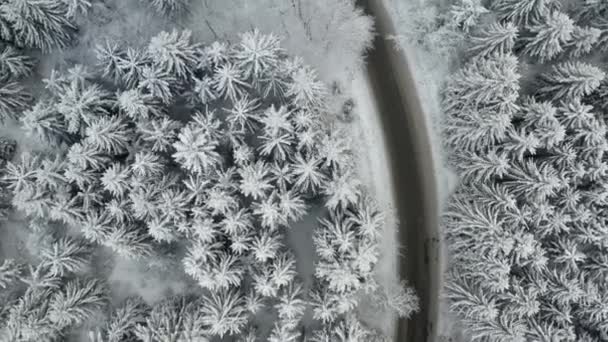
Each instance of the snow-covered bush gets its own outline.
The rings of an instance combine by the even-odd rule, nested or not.
[[[5,179],[14,195],[13,206],[31,219],[68,227],[78,238],[66,236],[44,244],[40,251],[40,265],[54,276],[82,273],[89,260],[91,248],[103,247],[122,259],[149,263],[176,255],[186,276],[199,287],[191,297],[168,298],[147,309],[127,301],[110,319],[110,324],[91,330],[90,338],[104,341],[130,336],[143,341],[203,341],[231,336],[249,338],[257,315],[277,318],[275,327],[253,334],[271,341],[294,341],[317,330],[345,341],[382,335],[359,321],[355,314],[359,299],[364,295],[376,296],[384,309],[406,317],[418,308],[414,291],[404,286],[399,294],[376,283],[374,272],[380,254],[379,237],[383,229],[383,217],[357,179],[347,138],[342,130],[334,130],[325,86],[301,59],[288,56],[276,36],[253,31],[242,34],[238,43],[216,42],[207,46],[192,42],[189,31],[160,32],[144,50],[129,49],[108,41],[98,47],[99,73],[78,65],[63,72],[55,72],[45,82],[47,93],[21,117],[22,127],[29,137],[55,148],[54,152],[24,153],[18,161],[8,163]],[[306,288],[298,275],[296,258],[286,242],[290,227],[308,216],[313,206],[323,216],[313,238],[318,257],[313,289]],[[63,324],[79,325],[88,309],[73,311],[63,306],[49,315]],[[302,319],[310,307],[316,323],[307,325]]]
[[[502,0],[491,2],[490,11],[467,37],[471,59],[450,77],[443,94],[446,117],[443,128],[450,163],[460,176],[461,182],[447,205],[444,225],[451,256],[450,279],[446,288],[452,309],[463,321],[474,341],[604,341],[608,338],[608,280],[606,233],[606,152],[608,148],[604,110],[606,75],[600,63],[604,28],[600,15],[607,7],[601,1],[586,1],[576,6],[560,8],[559,1],[526,1]]]

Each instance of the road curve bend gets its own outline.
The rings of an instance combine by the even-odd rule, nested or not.
[[[400,222],[399,240],[406,250],[399,264],[401,276],[409,281],[415,288],[420,298],[420,310],[412,319],[399,321],[396,342],[435,342],[438,338],[438,327],[440,316],[440,300],[443,272],[442,261],[443,253],[439,230],[439,201],[437,187],[437,170],[434,164],[431,133],[417,89],[411,64],[406,52],[397,49],[385,38],[396,33],[395,27],[383,0],[357,0],[358,5],[375,18],[377,34],[367,58],[367,76],[380,111],[382,126],[385,134],[395,187],[396,205]]]

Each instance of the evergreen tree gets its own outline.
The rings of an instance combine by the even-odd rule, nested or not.
[[[230,63],[226,63],[217,67],[216,66],[213,82],[214,89],[218,95],[231,100],[234,101],[238,98],[242,97],[245,91],[249,86],[244,77],[241,70],[237,66]]]
[[[131,259],[138,259],[148,257],[152,254],[153,247],[147,236],[141,234],[138,230],[131,226],[122,225],[119,227],[115,228],[111,231],[109,233],[103,244],[111,248],[114,252],[123,257]]]
[[[491,3],[491,9],[494,10],[501,20],[506,21],[512,21],[519,25],[525,25],[540,21],[559,5],[557,1],[551,0],[499,0]]]
[[[98,61],[98,65],[102,72],[103,77],[109,78],[116,83],[120,82],[124,76],[123,66],[120,65],[125,62],[126,52],[115,42],[105,40],[102,44],[98,44],[95,48],[96,57]]]
[[[201,309],[202,317],[201,322],[209,327],[209,333],[221,337],[228,335],[238,335],[242,330],[247,322],[247,318],[245,314],[244,298],[237,292],[232,290],[230,291],[222,291],[218,293],[212,293],[203,297]]]
[[[109,114],[109,109],[113,103],[109,98],[109,94],[98,86],[91,84],[82,84],[74,80],[62,89],[59,102],[57,104],[57,110],[62,114],[67,125],[67,131],[70,133],[80,133],[84,126],[90,124],[97,117]]]
[[[502,23],[498,22],[495,22],[474,33],[470,39],[471,45],[469,51],[473,54],[482,57],[489,57],[493,55],[504,55],[511,52],[518,36],[518,28],[511,22]]]
[[[113,155],[119,155],[127,151],[132,133],[125,121],[120,116],[116,116],[112,117],[103,117],[91,121],[85,131],[86,138],[84,141],[85,144],[89,144],[94,149],[102,153]]]
[[[93,4],[87,0],[60,0],[67,6],[67,10],[66,14],[68,18],[73,19],[80,15],[87,15],[89,10]]]
[[[460,0],[450,7],[450,16],[451,24],[461,28],[463,31],[468,32],[470,28],[474,26],[481,15],[488,13],[488,9],[483,6],[479,0]]]
[[[176,141],[178,133],[182,125],[178,122],[165,117],[157,119],[146,120],[138,124],[137,128],[141,141],[148,146],[154,152],[168,152]]]
[[[147,307],[141,300],[130,298],[128,298],[122,305],[113,312],[105,327],[105,335],[108,342],[119,342],[129,338],[133,338],[135,329],[138,325],[144,323],[147,315]]]
[[[237,61],[237,66],[243,71],[243,75],[247,78],[259,79],[265,76],[269,70],[276,69],[279,65],[280,57],[284,52],[280,45],[280,39],[276,36],[272,34],[264,35],[260,33],[257,29],[240,35],[241,40],[237,48],[235,54],[235,58]]]
[[[174,30],[170,33],[166,32],[162,32],[151,39],[147,52],[151,57],[152,62],[155,64],[155,68],[159,68],[168,73],[175,76],[179,79],[187,79],[192,76],[198,57],[198,46],[191,43],[191,32],[186,30],[181,32]]]
[[[27,136],[34,138],[43,143],[53,146],[57,146],[72,140],[71,135],[67,131],[63,117],[52,104],[40,101],[31,108],[23,112],[23,116],[20,119],[23,128]]]
[[[88,265],[91,251],[87,244],[75,239],[65,237],[58,240],[40,251],[40,255],[43,265],[48,268],[52,275],[64,276],[71,273],[76,273],[83,270]]]
[[[293,98],[293,102],[305,108],[318,108],[326,105],[321,101],[325,99],[327,90],[322,82],[318,80],[316,73],[313,69],[302,66],[290,73],[290,77],[287,83],[286,92],[286,96]]]
[[[517,58],[511,54],[505,55],[493,55],[488,58],[474,60],[450,78],[446,87],[444,96],[447,110],[457,110],[464,107],[474,109],[482,107],[496,109],[503,111],[510,111],[514,108],[520,87],[518,81],[519,79]]]
[[[70,325],[83,323],[94,313],[104,309],[107,303],[107,290],[105,285],[97,280],[82,280],[78,279],[69,281],[61,290],[53,295],[49,304],[49,320],[59,327],[64,327]]]
[[[239,168],[239,176],[241,177],[240,186],[240,190],[243,195],[250,197],[255,200],[266,197],[264,196],[272,187],[268,179],[268,167],[263,161],[259,161],[252,165],[247,165]]]
[[[563,13],[556,11],[549,15],[546,19],[541,21],[536,25],[530,26],[529,30],[533,37],[525,39],[526,43],[523,52],[533,57],[537,57],[541,63],[553,59],[563,51],[565,46],[572,40],[575,29],[573,20]]]
[[[218,143],[212,139],[201,130],[190,126],[183,127],[178,136],[178,141],[172,144],[176,151],[172,156],[184,168],[194,173],[201,173],[221,163],[221,157],[216,150]]]
[[[130,189],[129,178],[130,176],[129,171],[123,164],[115,163],[108,167],[105,171],[101,179],[101,182],[105,190],[109,192],[115,197],[121,197]]]
[[[10,45],[5,45],[0,52],[0,79],[5,80],[14,80],[29,76],[31,73],[34,66],[34,61],[31,57],[24,55],[19,51]]]
[[[144,121],[154,117],[158,117],[163,115],[164,111],[161,104],[150,95],[145,95],[135,89],[122,92],[118,95],[117,100],[119,108],[130,118],[137,121]]]
[[[68,15],[66,7],[61,1],[41,0],[8,0],[0,4],[0,15],[11,27],[13,36],[13,40],[16,45],[21,47],[36,48],[46,51],[56,48],[65,48],[71,41],[76,27],[68,20]]]
[[[17,118],[17,113],[27,107],[31,101],[31,95],[25,91],[23,87],[17,83],[13,82],[5,83],[0,82],[0,124],[9,120]]]
[[[553,66],[550,71],[541,75],[540,78],[542,85],[539,89],[539,93],[547,96],[552,99],[560,99],[566,97],[573,100],[585,96],[589,95],[599,87],[601,82],[605,77],[605,73],[600,69],[591,65],[580,62],[565,62]]]
[[[189,5],[191,0],[141,0],[147,2],[151,6],[160,14],[167,16],[172,16],[183,13],[187,9]]]
[[[591,53],[593,48],[596,46],[600,39],[602,31],[600,29],[592,27],[585,27],[575,26],[572,35],[572,40],[568,45],[569,51],[569,55],[574,58],[579,58],[587,54]]]
[[[22,267],[15,260],[11,259],[5,259],[0,266],[0,288],[5,290],[14,282],[18,280],[20,276],[22,271]]]

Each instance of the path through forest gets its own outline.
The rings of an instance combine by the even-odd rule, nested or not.
[[[443,269],[442,264],[442,248],[438,225],[439,205],[435,167],[432,155],[431,138],[406,52],[396,50],[386,38],[396,33],[386,7],[381,0],[358,0],[359,5],[376,18],[376,36],[373,47],[368,56],[367,77],[378,106],[387,145],[392,176],[395,188],[397,212],[400,224],[399,239],[406,251],[400,263],[400,273],[403,278],[408,279],[415,288],[420,298],[421,311],[409,320],[405,320],[398,325],[397,341],[435,342],[437,338],[437,328],[440,315],[439,308]]]

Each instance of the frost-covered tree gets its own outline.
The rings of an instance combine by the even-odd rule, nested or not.
[[[59,94],[60,98],[57,104],[57,110],[62,114],[67,125],[67,129],[68,133],[79,133],[83,126],[91,123],[96,117],[105,115],[109,113],[108,108],[111,104],[108,92],[102,89],[98,85],[83,83],[74,80],[62,88]]]
[[[181,14],[186,11],[191,1],[192,0],[139,0],[146,3],[147,3],[156,11],[160,14],[166,16],[172,16],[176,15]]]
[[[235,335],[241,332],[247,322],[244,297],[236,291],[232,290],[230,291],[222,291],[218,293],[208,295],[203,297],[201,310],[202,318],[202,323],[208,327],[210,334],[222,337],[225,335]]]
[[[6,289],[14,282],[18,280],[21,274],[22,270],[22,266],[18,264],[15,260],[11,259],[5,259],[0,266],[0,288]]]
[[[32,99],[31,95],[20,84],[13,82],[4,83],[0,81],[0,122],[4,122],[8,120],[17,118],[19,112],[28,106]]]
[[[131,131],[128,127],[127,123],[119,116],[113,117],[102,117],[91,121],[85,131],[86,138],[83,143],[90,145],[94,150],[112,155],[118,155],[125,152],[129,144],[129,140],[131,135]]]
[[[563,13],[556,10],[545,19],[540,21],[537,25],[530,26],[529,31],[532,37],[526,38],[523,50],[525,53],[537,58],[541,63],[552,59],[564,51],[564,47],[573,37],[573,33],[575,28],[573,20]]]
[[[446,110],[457,110],[465,107],[469,107],[474,110],[484,108],[492,109],[496,108],[502,111],[512,111],[515,105],[520,87],[519,83],[518,64],[517,57],[509,53],[505,55],[497,54],[484,58],[476,59],[450,77],[445,90]]]
[[[221,156],[216,150],[218,142],[213,140],[208,134],[199,128],[187,126],[182,129],[178,135],[178,141],[173,144],[176,152],[173,154],[173,158],[186,169],[196,173],[200,173],[221,163]]]
[[[22,53],[22,52],[10,45],[5,45],[0,51],[0,79],[5,80],[13,80],[29,76],[31,73],[34,66],[34,59]]]
[[[60,291],[55,292],[50,299],[48,310],[48,319],[59,327],[63,327],[75,324],[81,324],[91,317],[94,313],[103,310],[107,304],[107,292],[106,285],[98,280],[92,279],[78,279],[67,282]]]
[[[50,273],[54,275],[63,276],[69,273],[75,273],[82,270],[89,262],[91,250],[87,244],[75,239],[65,237],[58,240],[40,251],[41,264],[48,267]]]
[[[569,51],[569,55],[575,58],[581,57],[592,52],[592,49],[596,46],[600,39],[602,32],[600,29],[593,27],[583,27],[575,26],[575,27],[572,33],[572,40],[568,45]]]
[[[261,34],[256,28],[252,31],[241,34],[241,41],[236,50],[235,55],[239,68],[243,71],[245,78],[261,79],[271,71],[276,69],[279,66],[280,60],[284,52],[280,44],[280,39],[276,36],[272,34]]]
[[[213,87],[218,95],[231,100],[235,100],[243,95],[245,89],[249,87],[249,85],[246,81],[242,71],[237,66],[230,63],[226,63],[216,67],[215,74],[213,80]]]
[[[36,48],[46,51],[56,48],[64,48],[71,42],[76,27],[68,19],[68,12],[69,8],[61,1],[43,0],[7,0],[0,4],[0,17],[6,21],[11,29],[13,41],[16,45],[21,47]]]
[[[473,54],[480,57],[488,57],[497,54],[506,54],[512,51],[513,48],[518,37],[518,28],[511,22],[502,23],[498,22],[494,22],[486,27],[482,27],[479,31],[474,33],[469,39],[471,46],[468,50]]]
[[[162,116],[164,112],[162,105],[149,94],[143,94],[139,91],[135,89],[129,90],[121,93],[117,96],[119,108],[131,119],[144,121],[154,117]]]
[[[162,32],[152,38],[147,51],[156,67],[164,70],[180,79],[186,79],[192,76],[195,67],[197,63],[198,55],[198,46],[191,43],[191,31],[181,31],[173,30],[171,33],[167,32]]]
[[[492,2],[490,7],[498,15],[501,20],[508,21],[512,21],[518,24],[529,24],[538,21],[540,21],[554,9],[559,6],[558,2],[554,0],[497,0],[499,1]]]
[[[57,111],[56,107],[48,103],[42,102],[38,102],[31,108],[23,112],[20,120],[23,128],[28,136],[46,144],[53,146],[58,146],[64,143],[71,141],[71,134],[69,134],[62,115]]]
[[[538,92],[545,94],[553,99],[560,99],[564,97],[568,97],[572,99],[578,98],[589,95],[598,88],[605,77],[605,73],[600,69],[594,66],[580,62],[565,62],[552,67],[550,71],[541,76],[542,85]]]

